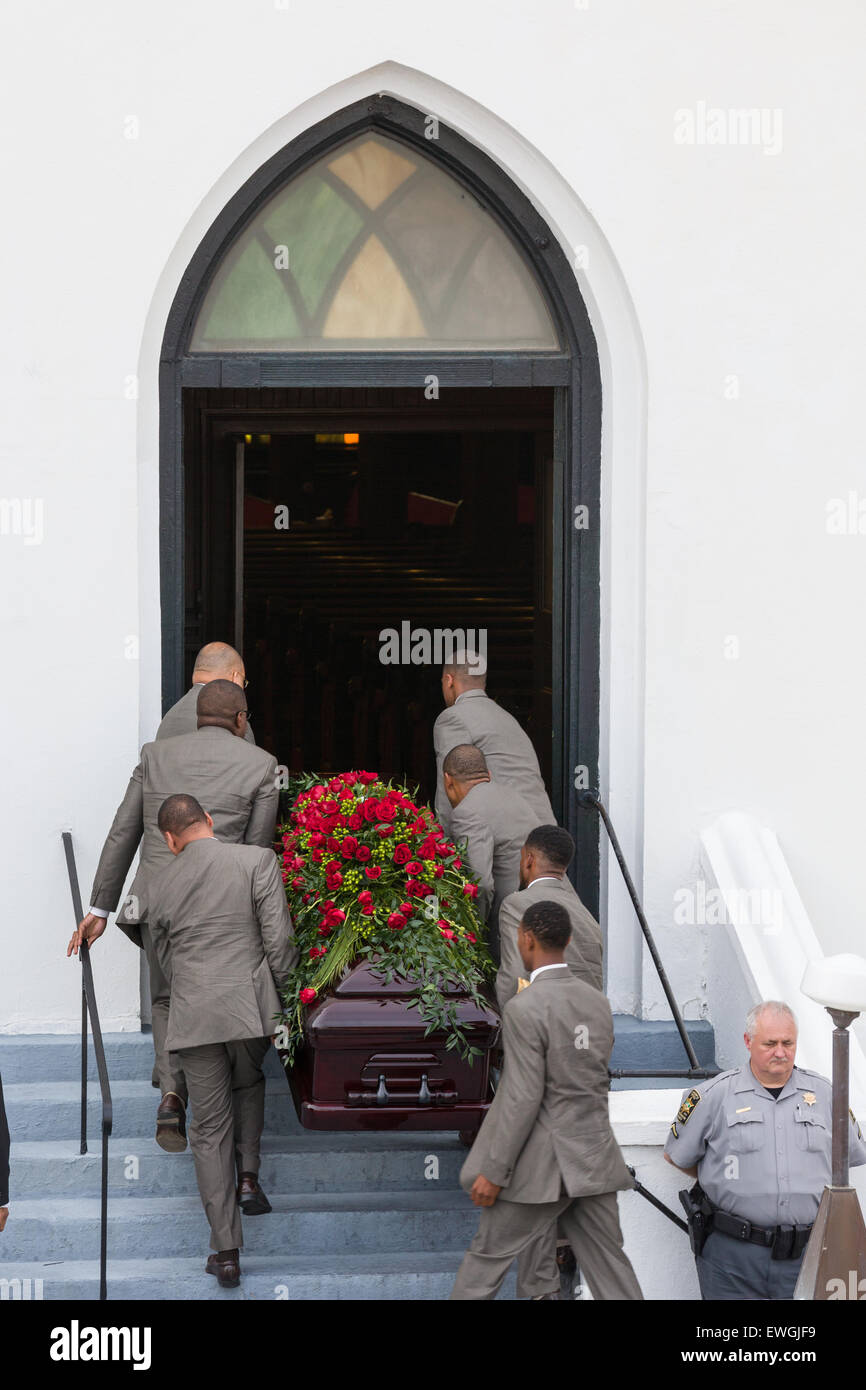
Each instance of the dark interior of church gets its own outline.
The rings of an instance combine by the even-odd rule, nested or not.
[[[188,626],[188,662],[200,642],[228,630],[232,568],[243,576],[233,615],[241,630],[255,738],[292,772],[309,771],[326,774],[361,766],[418,786],[422,800],[432,800],[435,781],[432,727],[442,706],[441,664],[408,662],[412,634],[460,632],[488,658],[488,692],[518,718],[534,740],[547,784],[551,774],[551,559],[547,518],[551,483],[550,432],[527,428],[461,428],[459,419],[451,429],[395,428],[396,420],[366,422],[359,411],[359,429],[226,432],[210,452],[210,482],[201,496],[201,532],[222,529],[226,565],[199,590],[211,612]],[[401,635],[404,647],[399,665],[383,659],[388,628]],[[241,481],[234,494],[225,481],[243,439]],[[236,532],[243,485],[243,538]],[[225,536],[235,532],[234,567]]]

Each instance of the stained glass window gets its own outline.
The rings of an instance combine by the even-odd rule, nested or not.
[[[232,245],[219,266],[196,319],[190,346],[193,352],[337,350],[558,350],[558,335],[534,275],[502,228],[471,194],[432,161],[387,136],[363,134],[325,156],[272,196]]]

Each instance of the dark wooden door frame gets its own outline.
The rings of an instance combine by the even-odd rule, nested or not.
[[[585,766],[591,787],[598,785],[600,641],[600,537],[601,379],[595,335],[565,251],[531,202],[494,161],[456,132],[440,123],[436,140],[427,138],[428,114],[390,97],[374,94],[326,118],[297,137],[259,168],[227,203],[202,240],[184,273],[167,319],[160,360],[160,567],[162,622],[162,697],[164,710],[183,692],[184,591],[183,387],[422,386],[429,375],[438,377],[440,394],[481,386],[553,386],[554,390],[554,498],[559,500],[554,525],[553,691],[553,802],[578,843],[574,880],[587,906],[598,915],[599,847],[596,819],[577,810],[574,769]],[[562,352],[429,353],[413,352],[191,354],[188,349],[192,326],[217,265],[233,240],[275,190],[331,149],[366,130],[379,131],[435,161],[467,189],[504,229],[534,270],[559,333]],[[586,507],[587,525],[576,529],[576,508]]]

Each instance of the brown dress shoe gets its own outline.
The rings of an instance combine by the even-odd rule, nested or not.
[[[157,1113],[156,1143],[164,1150],[173,1153],[184,1151],[187,1147],[186,1128],[186,1112],[185,1105],[175,1093],[167,1093],[161,1100]]]
[[[241,1172],[239,1176],[239,1183],[237,1193],[238,1202],[242,1212],[246,1215],[266,1214],[272,1211],[272,1207],[260,1186],[256,1174]]]
[[[233,1288],[239,1286],[240,1278],[239,1251],[237,1247],[232,1249],[210,1253],[206,1265],[206,1272],[216,1277],[221,1288]]]

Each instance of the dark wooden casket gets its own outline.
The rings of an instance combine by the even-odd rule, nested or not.
[[[469,1041],[482,1052],[470,1062],[446,1046],[447,1036],[440,1032],[424,1037],[424,1024],[417,1009],[406,1007],[412,997],[412,983],[398,977],[386,985],[364,961],[353,967],[333,991],[308,1009],[304,1042],[287,1074],[302,1125],[313,1130],[454,1130],[476,1132],[491,1102],[490,1058],[499,1038],[500,1019],[492,1004],[483,1009],[454,989],[458,1019]]]

